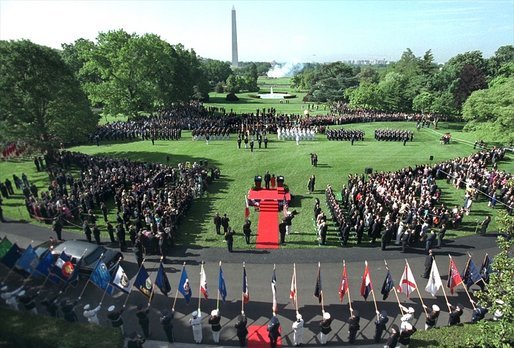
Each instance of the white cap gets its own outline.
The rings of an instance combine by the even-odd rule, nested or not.
[[[407,322],[404,324],[404,329],[407,330],[411,330],[413,328],[411,324]]]
[[[437,312],[440,311],[440,307],[438,305],[434,304],[433,306],[432,304],[432,309]]]
[[[409,307],[407,312],[410,314],[414,314],[415,312],[415,310],[411,307]]]
[[[108,312],[113,312],[115,308],[115,305],[110,305],[112,306],[108,307]]]
[[[211,316],[218,316],[219,313],[218,310],[215,309],[211,311]]]
[[[302,319],[302,315],[301,314],[297,314],[296,317],[297,320],[301,320]]]
[[[198,315],[198,311],[195,310],[192,314],[193,317],[197,317]]]
[[[25,290],[21,290],[21,291],[17,293],[17,296],[23,296],[27,293],[26,292]]]
[[[90,309],[90,305],[88,304],[87,304],[82,308],[85,310],[89,310]]]
[[[324,312],[323,315],[323,319],[327,320],[331,318],[330,313],[326,312]]]

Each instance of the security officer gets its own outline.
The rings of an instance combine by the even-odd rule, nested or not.
[[[175,310],[172,308],[171,312],[164,310],[161,313],[160,322],[167,337],[168,341],[168,342],[172,343],[174,342],[173,329],[173,321]]]
[[[243,310],[241,313],[238,318],[236,325],[235,323],[236,333],[237,334],[239,341],[241,347],[242,347],[246,345],[246,338],[248,333],[247,326],[247,319]]]
[[[150,336],[149,327],[149,320],[148,316],[150,303],[148,303],[148,307],[147,305],[145,309],[143,305],[138,305],[136,313],[137,319],[138,317],[138,322],[140,325],[142,329],[144,338],[146,339]]]

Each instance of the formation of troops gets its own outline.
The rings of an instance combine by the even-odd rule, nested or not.
[[[397,129],[376,129],[374,133],[374,138],[378,141],[413,141],[413,133],[411,130]]]
[[[352,141],[352,143],[355,141],[363,141],[364,139],[365,132],[360,130],[346,129],[340,128],[342,129],[328,129],[325,131],[326,137],[327,135],[327,140],[332,141],[332,140],[343,141]]]

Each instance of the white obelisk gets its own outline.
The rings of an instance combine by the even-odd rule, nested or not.
[[[236,17],[236,11],[234,5],[232,8],[232,67],[237,68],[238,66],[238,55],[237,38]]]

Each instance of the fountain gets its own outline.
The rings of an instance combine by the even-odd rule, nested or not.
[[[273,91],[273,87],[270,87],[270,93],[264,94],[258,94],[258,96],[262,99],[283,99],[288,96],[290,96],[290,94],[286,93],[274,93]]]

